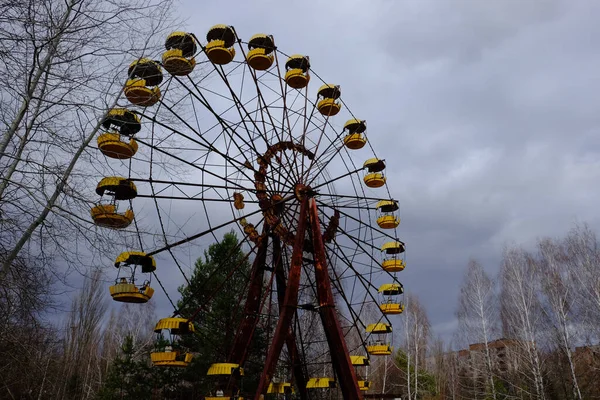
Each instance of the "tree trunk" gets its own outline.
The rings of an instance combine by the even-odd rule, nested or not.
[[[66,28],[70,22],[70,19],[74,6],[79,2],[74,0],[65,3],[67,7],[57,28],[57,32],[48,45],[48,50],[41,64],[35,69],[35,61],[32,66],[31,76],[32,76],[18,112],[15,118],[12,122],[9,128],[4,134],[0,143],[0,160],[4,156],[7,148],[12,138],[16,133],[29,108],[30,103],[34,95],[40,80],[43,74],[49,72],[49,67],[53,59],[57,52],[58,46]]]

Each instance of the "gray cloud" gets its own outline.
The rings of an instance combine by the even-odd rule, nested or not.
[[[600,32],[597,22],[600,3],[593,1],[454,1],[362,1],[290,3],[273,1],[229,2],[225,10],[221,1],[184,2],[179,13],[190,17],[186,28],[201,37],[215,23],[231,23],[246,40],[254,33],[272,33],[283,53],[309,53],[315,73],[327,81],[342,85],[343,97],[355,115],[368,120],[368,138],[379,156],[388,160],[388,180],[393,197],[400,199],[402,223],[399,230],[407,245],[408,267],[400,276],[407,289],[421,296],[437,332],[447,336],[454,327],[454,310],[463,269],[471,256],[479,258],[493,274],[497,270],[503,245],[513,241],[531,246],[540,235],[557,236],[567,231],[575,221],[588,221],[594,229],[600,225],[600,213],[596,205],[600,172],[600,149],[596,140],[600,119],[596,98],[600,87],[600,55],[596,50]],[[175,275],[167,274],[165,280],[171,289],[179,283]],[[189,206],[176,210],[177,218],[185,218]]]

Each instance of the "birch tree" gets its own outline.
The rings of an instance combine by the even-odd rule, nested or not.
[[[577,289],[574,293],[580,306],[580,311],[579,320],[585,324],[585,330],[588,334],[586,341],[592,344],[600,342],[600,268],[597,267],[600,263],[600,248],[596,234],[586,225],[580,225],[570,231],[565,240],[565,250],[567,253],[567,264],[570,278],[576,285]]]
[[[485,383],[482,393],[475,393],[482,397],[488,394],[495,400],[497,396],[494,379],[494,367],[489,342],[498,335],[498,306],[495,283],[487,274],[477,261],[471,260],[468,265],[467,270],[460,291],[457,315],[459,327],[459,333],[463,339],[463,345],[479,343],[484,347],[481,355],[472,359],[471,366],[475,375],[482,377]]]
[[[127,75],[114,72],[125,71],[131,61],[156,51],[167,33],[164,29],[169,22],[168,14],[172,8],[172,0],[28,0],[3,2],[0,8],[0,80],[2,87],[0,102],[0,247],[4,255],[0,272],[0,283],[11,269],[16,267],[15,261],[22,252],[44,259],[48,265],[55,253],[79,265],[78,252],[73,249],[78,244],[101,247],[106,243],[104,236],[91,228],[88,215],[94,183],[87,180],[100,158],[96,149],[89,148],[91,141],[95,138],[104,114],[115,105]]]
[[[65,333],[64,371],[63,375],[65,384],[62,393],[63,397],[71,398],[88,399],[94,395],[100,386],[102,381],[101,376],[100,359],[102,332],[102,325],[106,315],[108,305],[101,278],[102,274],[101,270],[97,269],[92,273],[90,278],[86,278],[82,289],[78,296],[73,300],[69,316],[64,329]]]
[[[545,394],[543,374],[543,367],[537,343],[540,338],[539,332],[545,328],[544,314],[539,300],[540,288],[539,284],[541,273],[539,266],[525,250],[517,247],[505,248],[500,274],[501,278],[501,307],[504,336],[515,340],[518,350],[515,354],[519,357],[513,361],[520,365],[520,369],[525,373],[525,387],[533,387],[534,398],[545,399]]]
[[[544,296],[544,311],[549,319],[555,340],[554,348],[559,350],[565,357],[571,381],[571,390],[574,399],[583,399],[578,381],[573,356],[573,350],[577,337],[577,322],[572,320],[577,307],[575,289],[569,276],[567,257],[564,247],[560,242],[550,239],[543,239],[538,244],[538,248],[540,268],[544,271],[542,281],[542,289]]]

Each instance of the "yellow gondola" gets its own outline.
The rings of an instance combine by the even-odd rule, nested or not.
[[[134,213],[130,208],[123,213],[119,213],[115,204],[100,204],[91,208],[90,213],[94,223],[98,226],[116,229],[121,229],[125,228],[131,224],[134,218]]]
[[[98,147],[102,153],[108,157],[118,159],[129,159],[138,151],[138,144],[132,137],[141,130],[141,125],[139,117],[133,112],[123,108],[116,108],[109,111],[102,122],[102,127],[107,131],[98,136],[97,141]],[[123,136],[129,138],[129,142],[121,140]]]
[[[121,272],[123,267],[128,267],[131,271],[128,277],[122,277],[118,276],[115,285],[110,286],[110,293],[113,300],[121,302],[134,303],[145,303],[153,296],[154,290],[147,279],[139,288],[135,283],[135,277],[138,267],[141,269],[140,273],[150,273],[156,270],[156,264],[154,258],[145,254],[144,252],[134,251],[120,253],[115,261],[114,266]]]
[[[395,302],[384,302],[379,305],[381,312],[386,315],[393,315],[402,314],[404,310],[404,304]]]
[[[359,373],[358,369],[361,367],[365,367],[370,365],[369,357],[364,356],[354,356],[350,355],[351,364],[357,368],[357,372],[358,384],[360,391],[366,391],[370,388],[371,382],[365,380],[363,376]]]
[[[129,209],[124,213],[117,212],[116,200],[132,200],[137,194],[136,187],[132,182],[124,178],[116,177],[106,177],[99,182],[95,192],[101,196],[105,194],[109,195],[112,199],[110,203],[99,204],[91,209],[91,215],[93,220],[96,225],[115,229],[121,229],[130,225],[134,217],[133,211]]]
[[[376,206],[378,213],[377,223],[380,228],[385,229],[394,229],[400,224],[400,220],[394,213],[399,209],[398,202],[394,200],[382,200],[377,203]]]
[[[162,319],[155,325],[154,332],[160,336],[157,345],[157,351],[151,353],[151,358],[152,364],[156,366],[179,367],[187,367],[193,358],[193,354],[180,350],[177,338],[179,336],[193,333],[195,330],[193,323],[184,318],[171,317]],[[162,335],[163,330],[168,331],[170,336],[166,341]]]
[[[287,59],[285,66],[286,70],[285,79],[287,85],[295,89],[301,89],[306,87],[310,80],[309,70],[310,66],[309,57],[301,55],[292,55]]]
[[[239,368],[240,376],[244,376],[244,372],[243,368],[240,368],[239,364],[229,363],[215,363],[210,366],[206,376],[232,375],[230,374],[234,373]]]
[[[223,65],[227,64],[233,60],[235,56],[235,50],[233,47],[236,40],[236,35],[234,29],[230,26],[222,24],[218,24],[210,28],[206,37],[208,42],[205,48],[205,52],[207,56],[214,64]]]
[[[319,100],[317,104],[317,108],[322,115],[329,116],[333,116],[337,114],[341,109],[341,104],[339,100],[338,100],[341,95],[340,85],[326,84],[320,87],[317,93]]]
[[[387,242],[381,247],[381,251],[384,252],[384,259],[382,263],[382,267],[385,271],[390,272],[397,272],[402,271],[405,267],[405,262],[397,256],[405,251],[405,245],[401,242],[397,241],[395,242]]]
[[[392,326],[386,323],[378,322],[380,323],[369,324],[366,329],[366,332],[374,334],[387,334],[392,332]]]
[[[378,292],[385,296],[394,296],[399,295],[403,293],[403,286],[399,283],[393,283],[389,284],[384,284],[379,287]]]
[[[165,46],[166,50],[162,56],[162,62],[163,66],[171,75],[184,76],[192,72],[195,67],[196,63],[194,56],[197,51],[197,44],[196,40],[192,34],[179,31],[177,31],[170,34],[165,41]]]
[[[367,141],[363,134],[366,130],[366,121],[353,118],[347,121],[344,125],[343,129],[348,132],[344,138],[344,143],[347,148],[354,150],[361,149],[365,145]]]
[[[400,302],[395,299],[395,298],[403,293],[403,288],[402,284],[398,283],[392,283],[388,284],[384,284],[379,287],[378,292],[381,293],[384,298],[379,306],[382,313],[386,315],[390,315],[401,314],[404,310],[404,305]]]
[[[246,55],[246,59],[249,66],[256,70],[266,70],[271,67],[274,61],[273,51],[275,47],[273,37],[274,36],[262,34],[253,35],[248,42],[248,47],[249,51]]]
[[[393,351],[393,349],[389,344],[385,343],[377,342],[372,343],[374,344],[370,344],[365,347],[367,347],[367,351],[370,355],[379,356],[384,356],[391,355]]]
[[[114,177],[105,177],[99,182],[96,188],[96,193],[101,196],[107,194],[111,196],[116,200],[131,200],[137,196],[137,189],[134,183],[126,178],[112,176]]]
[[[364,356],[360,356],[352,355],[350,356],[351,364],[354,366],[366,366],[370,365],[370,361],[369,361],[368,357]]]
[[[308,389],[316,389],[335,388],[337,385],[335,378],[329,377],[314,377],[309,379],[306,385],[307,390]]]
[[[289,393],[293,393],[294,391],[291,383],[287,382],[271,382],[268,387],[267,392],[269,394],[285,394],[287,389]]]
[[[147,58],[143,58],[133,62],[129,67],[128,72],[129,78],[125,86],[124,93],[128,100],[133,104],[146,107],[156,104],[160,99],[160,90],[158,86],[162,81],[163,77],[161,67],[157,62]]]
[[[227,387],[232,375],[240,377],[244,376],[244,370],[238,364],[232,363],[214,363],[209,368],[207,372],[207,376],[211,376],[214,381],[217,392],[221,391],[223,395],[213,396],[211,395],[204,398],[207,400],[214,400],[233,399],[233,396],[239,394],[239,390],[228,390]],[[243,399],[240,397],[234,397],[236,398]]]
[[[386,182],[386,178],[382,172],[385,168],[385,161],[375,158],[371,158],[366,161],[363,166],[367,171],[363,179],[367,187],[376,188],[383,186]]]
[[[220,396],[208,396],[204,397],[204,400],[244,400],[244,397],[238,396],[230,396],[222,395],[224,396],[218,395]]]

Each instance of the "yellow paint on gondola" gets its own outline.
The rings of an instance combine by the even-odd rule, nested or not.
[[[289,86],[295,89],[301,89],[306,87],[310,80],[310,73],[309,75],[310,64],[308,56],[300,55],[296,54],[289,57],[285,65],[286,73],[284,78],[288,86]]]
[[[390,324],[379,322],[380,323],[369,324],[366,328],[366,332],[376,334],[387,334],[392,332],[392,327]]]
[[[193,35],[185,32],[178,31],[170,34],[165,41],[165,45],[166,51],[163,53],[162,58],[163,67],[172,75],[183,76],[190,74],[195,67],[196,63],[194,55],[197,51],[197,45],[196,40]]]
[[[366,366],[370,365],[370,363],[368,357],[364,356],[356,355],[351,355],[350,357],[351,363],[352,365],[357,366]]]
[[[335,380],[335,378],[329,377],[312,377],[314,378],[310,378],[306,385],[307,390],[308,389],[331,388],[335,388],[337,384]]]
[[[273,51],[274,49],[274,42],[272,36],[264,34],[257,34],[252,36],[248,42],[249,51],[246,55],[246,59],[249,66],[254,69],[261,71],[266,70],[271,67],[274,61]]]
[[[240,375],[240,376],[244,376],[244,372],[243,368],[240,368],[239,364],[231,363],[213,363],[207,372],[207,376],[224,375],[232,375],[233,371],[239,368]]]
[[[160,100],[161,94],[158,86],[162,81],[163,77],[160,65],[156,62],[147,58],[142,58],[131,63],[128,70],[129,78],[125,84],[124,93],[128,100],[133,104],[146,107],[154,105]]]
[[[235,43],[236,37],[235,32],[231,26],[219,24],[210,28],[207,34],[207,40],[208,42],[204,50],[207,56],[214,64],[223,65],[230,63],[234,58],[236,53],[233,47]]]
[[[391,355],[393,351],[393,348],[388,344],[373,344],[365,346],[367,347],[367,352],[371,355],[378,356],[382,356]]]
[[[184,335],[193,333],[195,330],[194,324],[190,321],[184,318],[176,317],[170,317],[159,320],[153,331],[160,334],[162,330],[168,330],[171,342],[160,351],[152,352],[151,357],[152,364],[156,366],[175,367],[187,367],[191,362],[193,358],[193,354],[173,348],[178,345],[174,336]]]
[[[134,216],[133,210],[129,209],[122,213],[117,212],[115,205],[109,204],[100,204],[93,207],[90,212],[94,223],[99,226],[116,229],[122,229],[128,227],[133,222]]]
[[[404,305],[401,303],[383,303],[379,305],[381,312],[386,315],[395,315],[403,313],[404,309]]]
[[[317,93],[319,98],[322,98],[317,104],[317,108],[322,115],[329,116],[333,116],[337,114],[341,109],[341,104],[338,99],[341,95],[341,91],[339,85],[327,84],[323,84],[319,89]]]
[[[403,293],[403,289],[401,284],[396,283],[390,283],[386,284],[382,284],[378,289],[378,292],[381,293],[386,296],[393,296],[398,295]]]

